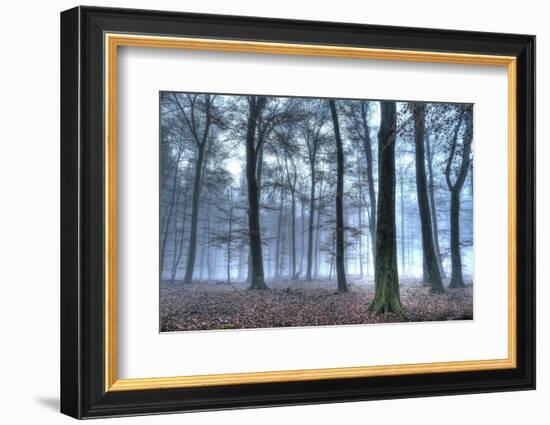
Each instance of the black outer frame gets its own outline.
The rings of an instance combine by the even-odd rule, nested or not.
[[[306,21],[90,7],[72,8],[61,15],[61,412],[76,418],[83,418],[282,405],[288,405],[535,389],[535,36]],[[104,78],[104,32],[113,32],[361,47],[516,56],[517,62],[517,368],[508,370],[424,374],[367,378],[353,378],[298,382],[250,384],[198,388],[113,392],[104,392],[104,150],[103,146]]]

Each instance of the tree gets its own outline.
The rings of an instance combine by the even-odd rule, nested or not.
[[[362,170],[359,151],[356,146],[355,164],[356,163],[355,171],[357,178],[356,180],[357,198],[355,205],[357,211],[357,226],[358,230],[357,239],[358,245],[357,252],[357,256],[359,264],[359,272],[361,279],[364,275],[363,260],[363,208],[362,210],[363,202],[363,193],[362,174]]]
[[[180,261],[175,262],[181,243],[181,239],[185,231],[185,225],[181,226],[182,219],[181,206],[183,198],[183,217],[186,213],[187,197],[190,171],[193,171],[193,161],[189,159],[194,149],[190,134],[177,109],[174,105],[172,93],[162,93],[160,100],[161,125],[160,130],[161,154],[160,199],[160,259],[161,277],[173,283],[175,278],[173,270]]]
[[[290,137],[283,139],[284,145],[284,166],[287,186],[290,192],[291,198],[291,261],[292,273],[291,275],[293,279],[297,279],[296,258],[296,198],[298,174],[296,163],[294,156],[295,150],[289,142]]]
[[[296,278],[303,275],[304,261],[304,255],[306,251],[306,244],[305,239],[306,233],[305,210],[309,200],[307,190],[307,185],[301,178],[298,183],[298,188],[297,193],[298,199],[300,203],[300,267]]]
[[[235,231],[235,215],[236,207],[234,199],[234,193],[235,189],[231,186],[232,181],[228,183],[226,190],[226,194],[225,205],[217,207],[222,214],[216,217],[218,221],[225,224],[225,229],[221,229],[213,235],[211,242],[213,245],[225,250],[226,256],[226,281],[229,285],[231,282],[231,269],[233,257],[233,251],[235,242],[237,242],[239,238]]]
[[[283,177],[280,168],[282,168],[278,159],[278,176],[279,180],[276,185],[279,190],[279,201],[277,225],[276,249],[275,258],[275,271],[274,275],[276,278],[280,278],[281,268],[281,253],[282,251],[281,236],[283,232],[283,214],[284,198],[285,188],[283,182]]]
[[[172,186],[170,193],[168,208],[163,221],[163,228],[161,234],[162,236],[160,254],[160,267],[163,272],[165,265],[166,247],[168,239],[170,223],[172,220],[174,208],[179,193],[178,189],[180,165],[180,162],[182,154],[182,145],[178,144],[177,152],[174,165]]]
[[[326,119],[325,109],[320,101],[316,100],[309,100],[305,102],[305,116],[300,125],[305,145],[310,174],[310,198],[308,228],[307,257],[306,276],[306,280],[312,281],[313,252],[314,218],[316,201],[317,163],[318,153],[326,138],[324,131]]]
[[[343,293],[348,292],[345,270],[344,266],[345,262],[344,253],[345,249],[343,209],[344,160],[344,155],[341,136],[337,110],[336,109],[335,101],[331,99],[329,103],[332,117],[336,147],[337,159],[337,176],[336,199],[336,266],[338,293]]]
[[[396,103],[389,101],[380,101],[380,126],[378,134],[379,190],[376,236],[375,283],[375,295],[370,307],[372,311],[385,314],[390,313],[402,314],[402,308],[400,299],[396,247],[395,200],[395,152],[396,130]]]
[[[370,135],[370,128],[368,124],[368,118],[367,114],[368,108],[368,103],[362,100],[361,105],[361,121],[363,125],[363,142],[366,159],[368,192],[370,204],[369,230],[371,235],[371,243],[373,259],[376,260],[376,224],[377,210],[376,195],[374,187],[373,159]]]
[[[185,184],[183,188],[179,190],[183,192],[182,194],[183,198],[183,210],[181,216],[181,230],[179,239],[178,240],[177,217],[178,213],[176,210],[176,217],[174,221],[174,242],[175,250],[173,260],[170,282],[174,283],[176,278],[177,270],[180,263],[181,258],[183,250],[183,242],[184,242],[187,214],[188,194],[189,184],[187,184],[189,175],[191,170],[191,162],[188,162],[184,179]]]
[[[428,190],[430,205],[432,223],[434,244],[438,267],[443,280],[445,277],[445,273],[442,262],[442,258],[439,240],[439,230],[437,208],[434,192],[435,192],[434,174],[433,165],[434,161],[433,158],[431,138],[429,136],[426,140],[426,151],[428,170]]]
[[[246,172],[249,210],[248,211],[250,257],[250,289],[260,290],[264,289],[268,289],[264,279],[264,274],[261,231],[260,222],[260,210],[258,192],[257,176],[256,171],[258,163],[258,153],[262,146],[263,138],[257,138],[256,133],[258,122],[267,101],[266,96],[248,96],[248,103],[249,109],[246,130]]]
[[[416,103],[412,105],[412,112],[414,124],[415,160],[417,197],[420,216],[423,254],[425,267],[430,288],[431,293],[440,293],[444,292],[442,281],[438,266],[433,237],[433,230],[426,178],[425,161],[425,105],[422,103]]]
[[[369,209],[368,216],[368,224],[371,241],[371,246],[373,261],[376,256],[376,227],[377,205],[374,176],[372,144],[370,135],[369,114],[370,106],[372,102],[366,101],[350,102],[350,115],[351,125],[350,132],[353,137],[362,143],[362,147],[365,157],[365,165],[367,181],[368,205]]]
[[[462,271],[462,262],[460,248],[460,195],[470,167],[470,163],[471,147],[473,135],[472,126],[472,111],[471,106],[464,105],[459,108],[457,122],[450,143],[450,152],[446,162],[445,175],[447,186],[451,194],[450,220],[451,234],[450,242],[451,258],[451,277],[449,287],[454,288],[464,286]],[[452,180],[453,169],[454,169],[455,179],[454,184]],[[461,128],[465,122],[465,129]],[[459,145],[459,139],[463,142]]]
[[[324,158],[318,156],[318,161],[320,164],[320,169],[316,169],[317,183],[316,206],[316,212],[317,216],[314,228],[314,240],[313,253],[312,255],[314,264],[313,269],[314,270],[313,274],[315,278],[319,278],[319,267],[321,260],[321,244],[322,234],[321,232],[324,224],[324,212],[328,205],[329,201],[333,201],[334,197],[327,193],[330,189],[329,185],[330,173],[325,170],[325,163]]]
[[[196,254],[198,219],[203,167],[205,158],[205,150],[208,140],[212,122],[213,108],[215,96],[207,95],[186,94],[185,99],[185,104],[180,98],[181,95],[173,94],[174,101],[180,111],[185,122],[191,134],[196,147],[195,176],[194,174],[191,220],[191,225],[186,268],[184,283],[192,283]]]

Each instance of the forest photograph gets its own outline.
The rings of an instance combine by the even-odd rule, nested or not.
[[[379,323],[473,320],[473,189],[473,105],[462,103],[219,94],[163,91],[159,93],[160,157],[159,186],[159,254],[160,332],[372,324]]]

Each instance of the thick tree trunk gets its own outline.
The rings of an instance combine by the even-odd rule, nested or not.
[[[246,171],[249,209],[248,211],[249,233],[249,239],[251,259],[250,289],[267,289],[264,278],[262,243],[260,221],[260,210],[256,170],[257,164],[257,150],[255,133],[258,117],[266,102],[266,97],[257,97],[251,100],[248,120],[247,124],[246,147]]]
[[[430,285],[430,291],[433,293],[442,293],[444,290],[436,256],[432,231],[433,231],[429,201],[428,196],[427,183],[425,167],[425,152],[424,148],[425,140],[425,104],[413,104],[414,131],[415,147],[415,162],[417,195],[420,218],[424,265],[427,281]]]
[[[338,288],[338,293],[343,293],[348,292],[345,270],[345,249],[344,228],[343,205],[344,164],[344,156],[337,111],[334,100],[329,100],[334,130],[337,158],[337,173],[336,196],[336,268]]]
[[[249,243],[249,247],[247,261],[247,276],[246,281],[249,283],[253,282],[252,281],[252,256],[250,246],[250,241]]]
[[[184,283],[191,283],[193,276],[195,263],[196,253],[197,234],[199,207],[199,201],[201,189],[202,176],[204,157],[205,144],[198,146],[197,158],[195,171],[193,193],[190,236],[188,248],[188,252],[186,270],[184,278]]]
[[[378,136],[379,168],[379,195],[377,216],[375,272],[375,295],[370,307],[372,311],[385,314],[390,313],[402,314],[402,308],[400,300],[396,248],[395,210],[395,151],[396,129],[396,102],[382,101],[381,106],[381,121]]]
[[[451,232],[450,243],[452,271],[449,287],[454,288],[464,286],[462,271],[462,266],[460,248],[460,228],[459,224],[460,204],[460,191],[454,188],[451,192],[450,221]]]
[[[263,158],[263,145],[261,145],[257,153],[256,162],[257,162],[256,169],[256,180],[258,196],[258,203],[262,202],[261,201],[261,190],[262,180]],[[251,283],[252,271],[252,259],[251,252],[249,249],[248,256],[247,281],[247,282]]]
[[[423,263],[423,274],[422,276],[423,286],[430,287],[431,287],[427,263],[426,260],[426,258],[423,253],[422,255]]]

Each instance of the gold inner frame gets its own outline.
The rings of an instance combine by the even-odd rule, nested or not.
[[[187,38],[106,33],[104,41],[105,51],[105,188],[105,330],[105,391],[122,391],[260,383],[400,375],[505,369],[515,368],[517,364],[516,351],[516,266],[517,241],[516,226],[516,81],[516,57],[487,55],[331,46],[209,39]],[[119,46],[241,52],[290,55],[317,56],[400,61],[502,66],[507,68],[508,76],[508,357],[504,359],[444,362],[316,369],[182,376],[129,379],[118,379],[116,369],[117,356],[116,293],[116,213],[117,209],[116,198],[116,160],[117,50]]]

